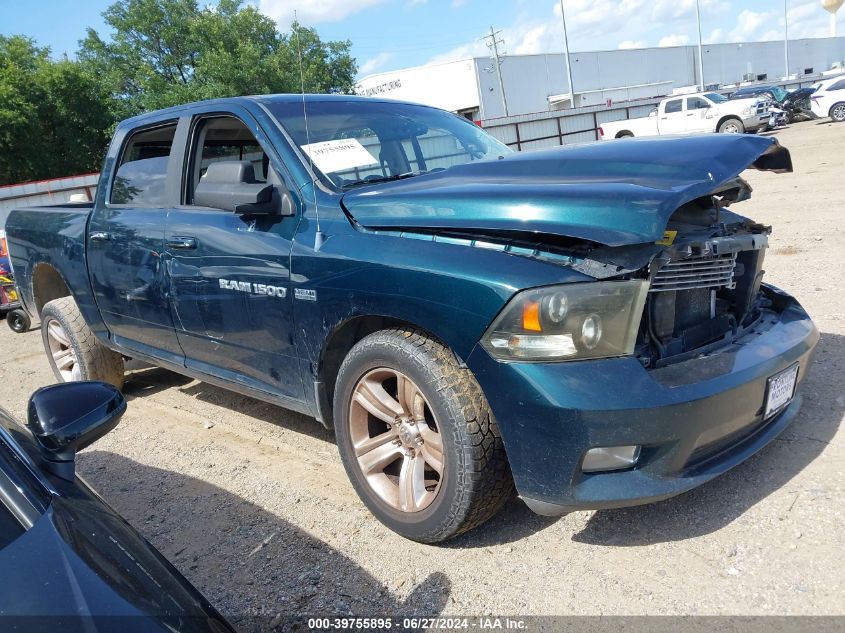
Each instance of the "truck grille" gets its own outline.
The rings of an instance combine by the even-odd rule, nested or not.
[[[734,271],[736,263],[736,253],[723,255],[710,255],[696,256],[680,260],[669,262],[659,269],[652,281],[650,292],[661,292],[709,288],[734,287]]]

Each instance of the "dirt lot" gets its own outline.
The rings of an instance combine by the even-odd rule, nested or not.
[[[839,428],[845,409],[845,234],[843,228],[845,125],[806,122],[776,133],[792,151],[797,173],[784,175],[751,172],[746,175],[757,191],[737,210],[775,227],[767,265],[767,279],[799,297],[824,335],[806,387],[804,408],[794,425],[759,455],[715,481],[681,497],[655,505],[616,511],[580,512],[555,520],[535,516],[515,499],[500,516],[478,530],[439,548],[415,544],[390,533],[368,514],[347,481],[331,438],[314,420],[157,369],[137,370],[128,385],[130,410],[114,432],[80,455],[80,473],[224,612],[235,620],[250,614],[306,613],[407,614],[845,614],[845,431]],[[30,391],[54,381],[42,353],[39,331],[14,336],[5,326],[0,327],[0,378],[3,405],[21,417]]]

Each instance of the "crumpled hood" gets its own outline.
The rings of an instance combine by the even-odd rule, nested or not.
[[[505,159],[473,162],[440,172],[353,190],[343,195],[342,204],[361,226],[373,229],[479,232],[512,232],[556,235],[587,240],[610,246],[645,243],[661,239],[671,214],[685,203],[712,192],[750,167],[780,172],[792,171],[790,153],[772,138],[745,135],[713,134],[702,136],[619,140],[509,155]]]

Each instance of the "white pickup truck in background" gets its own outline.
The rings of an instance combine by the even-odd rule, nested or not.
[[[766,127],[770,118],[768,101],[754,97],[755,98],[729,100],[718,93],[708,92],[669,97],[660,102],[657,109],[646,117],[603,123],[599,129],[601,140],[631,137],[692,134],[713,132],[732,133],[755,132]]]

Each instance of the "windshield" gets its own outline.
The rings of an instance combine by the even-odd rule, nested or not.
[[[266,102],[267,107],[307,157],[311,159],[315,168],[338,188],[348,188],[438,171],[473,161],[493,159],[512,153],[509,148],[464,118],[430,107],[378,101],[327,101],[307,102],[308,139],[306,135],[302,102]]]
[[[780,102],[784,100],[788,93],[784,88],[775,86],[770,89],[770,91],[776,101]]]
[[[717,93],[706,93],[704,96],[714,103],[721,103],[729,100],[722,95]]]

